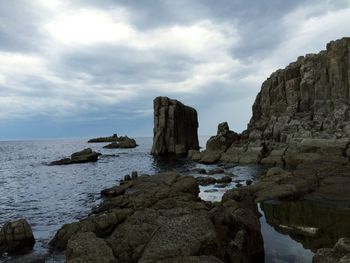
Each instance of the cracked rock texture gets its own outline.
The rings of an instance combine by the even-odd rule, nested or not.
[[[157,156],[169,154],[187,154],[189,150],[199,150],[198,133],[198,122],[196,110],[188,106],[187,106],[176,100],[170,99],[166,97],[157,97],[154,101],[154,131],[153,144],[151,153]]]
[[[105,198],[101,205],[94,210],[92,215],[80,221],[64,225],[57,233],[50,244],[59,249],[66,249],[66,262],[171,262],[175,263],[186,262],[264,262],[264,251],[257,208],[252,197],[247,196],[244,200],[237,201],[229,198],[223,202],[216,205],[202,201],[198,196],[199,190],[197,182],[193,177],[185,176],[175,173],[165,173],[152,176],[142,176],[126,182],[120,186],[116,186],[102,191]]]
[[[253,115],[246,130],[240,135],[240,140],[234,142],[227,148],[227,141],[223,141],[220,145],[215,145],[215,149],[208,147],[201,155],[192,152],[191,156],[194,160],[206,163],[220,162],[259,163],[270,165],[289,166],[294,167],[302,163],[323,159],[331,160],[338,163],[345,163],[349,161],[350,151],[348,147],[350,142],[350,38],[343,38],[327,44],[327,49],[317,54],[310,54],[300,57],[284,69],[276,70],[262,85],[261,90],[257,96],[253,106]]]

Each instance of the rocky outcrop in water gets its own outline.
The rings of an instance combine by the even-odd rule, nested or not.
[[[154,101],[154,129],[153,144],[151,153],[157,156],[169,154],[187,154],[189,150],[199,150],[198,133],[198,123],[196,110],[188,106],[187,106],[176,100],[170,99],[166,97],[157,97]]]
[[[55,161],[51,162],[50,165],[66,165],[78,163],[97,162],[98,158],[98,157],[100,154],[94,151],[93,152],[91,148],[88,148],[81,151],[73,153],[70,158],[65,158]]]
[[[113,136],[103,137],[93,138],[89,140],[88,139],[88,143],[96,143],[115,142],[119,141],[122,137],[118,137],[118,135],[116,134],[111,135]]]
[[[22,253],[28,251],[32,249],[35,243],[35,241],[32,230],[30,226],[26,220],[21,219],[19,220],[5,223],[3,227],[0,230],[0,254],[5,252],[12,253]]]
[[[64,225],[57,233],[51,243],[55,248],[66,249],[67,262],[96,262],[140,262],[263,262],[264,257],[263,244],[257,210],[252,198],[248,196],[243,200],[228,199],[224,202],[215,206],[198,198],[199,188],[194,178],[174,173],[166,173],[153,176],[141,176],[117,186],[101,191],[106,199],[94,210],[92,215],[78,222]]]
[[[253,115],[249,123],[247,130],[242,133],[240,141],[233,143],[230,147],[224,142],[213,150],[209,148],[205,154],[211,158],[200,157],[199,161],[210,162],[225,162],[260,163],[270,165],[280,165],[295,166],[305,162],[311,162],[321,158],[338,162],[347,162],[350,156],[349,144],[350,138],[350,37],[328,43],[326,50],[316,54],[310,54],[300,57],[284,69],[275,71],[262,85],[261,90],[257,96],[253,106]],[[221,147],[227,150],[217,151]]]
[[[114,149],[115,148],[124,148],[122,149],[134,148],[138,146],[135,140],[136,139],[132,139],[126,136],[121,140],[120,140],[117,142],[113,142],[103,147],[104,148]]]

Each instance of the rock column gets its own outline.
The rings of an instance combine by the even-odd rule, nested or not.
[[[185,105],[178,101],[164,97],[157,97],[154,101],[154,131],[153,144],[151,153],[157,156],[169,154],[187,154],[189,150],[199,150],[198,133],[198,124],[197,113],[195,109]]]

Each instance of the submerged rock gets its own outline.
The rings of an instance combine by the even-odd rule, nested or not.
[[[91,148],[87,148],[83,150],[78,152],[73,153],[70,158],[64,158],[60,160],[51,162],[50,165],[66,165],[78,163],[97,162],[98,158],[98,157],[100,154],[94,151],[93,152]]]
[[[98,208],[94,209],[94,214],[78,222],[64,225],[57,233],[51,242],[52,246],[62,249],[67,248],[66,255],[68,262],[80,262],[100,258],[108,262],[254,262],[263,262],[263,246],[257,210],[252,198],[247,197],[243,202],[232,200],[228,200],[215,207],[198,198],[199,189],[195,178],[174,173],[166,173],[157,175],[144,177],[142,176],[115,187],[115,192],[124,192],[124,194],[105,199]]]
[[[9,253],[21,253],[32,249],[35,243],[35,241],[32,230],[28,222],[24,218],[19,220],[5,223],[3,227],[1,228],[0,233],[0,253],[8,252]]]
[[[157,156],[169,154],[187,154],[191,150],[199,150],[198,133],[198,126],[197,113],[195,109],[185,105],[178,101],[164,97],[157,97],[154,101],[154,129],[153,144],[151,153]]]

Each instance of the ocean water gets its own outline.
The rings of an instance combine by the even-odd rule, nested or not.
[[[150,153],[153,138],[136,138],[139,147],[132,149],[103,149],[104,143],[87,143],[87,139],[0,142],[0,226],[6,221],[26,218],[31,225],[37,242],[32,254],[49,254],[46,262],[64,262],[64,254],[50,251],[48,244],[58,230],[63,224],[76,221],[87,216],[93,207],[100,203],[100,191],[118,183],[124,176],[132,171],[149,174],[172,170],[195,176],[201,176],[190,172],[191,169],[201,167],[209,170],[217,166],[197,164],[184,159],[154,158]],[[311,250],[303,247],[302,241],[293,239],[286,233],[282,233],[269,224],[269,218],[265,218],[266,209],[262,209],[261,224],[265,242],[266,250],[266,262],[310,262],[313,254]],[[200,187],[200,197],[205,200],[214,201],[220,201],[222,196],[228,189],[236,187],[237,182],[244,185],[247,179],[257,180],[266,171],[260,166],[237,166],[224,170],[234,176],[234,181],[227,186],[215,185]],[[96,163],[76,164],[65,166],[48,166],[49,162],[68,156],[72,153],[88,147],[103,154]],[[5,262],[12,257],[3,254],[0,258],[0,262]],[[204,147],[207,137],[200,137],[200,145]],[[281,247],[289,246],[290,251],[284,251]],[[225,176],[222,174],[215,177]]]

